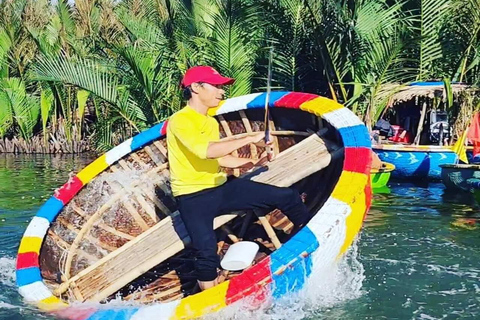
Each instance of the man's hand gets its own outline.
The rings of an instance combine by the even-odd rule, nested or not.
[[[257,147],[265,147],[268,145],[274,144],[273,143],[273,137],[270,133],[268,139],[268,143],[265,143],[265,132],[255,132],[257,133],[253,134],[250,136],[253,144],[254,143]]]
[[[255,162],[254,166],[256,167],[265,166],[269,161],[267,154],[267,151],[264,151],[260,156],[258,160]],[[272,162],[275,159],[271,159]]]

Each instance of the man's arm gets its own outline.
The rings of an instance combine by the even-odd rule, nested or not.
[[[257,132],[257,133],[240,138],[226,141],[218,141],[210,142],[207,149],[206,156],[207,158],[212,159],[220,158],[226,156],[230,154],[234,151],[242,147],[251,143],[257,143],[261,141],[265,136],[264,132]]]
[[[249,169],[255,166],[262,166],[267,162],[268,162],[266,154],[266,152],[263,152],[260,156],[260,158],[258,159],[239,158],[232,155],[228,155],[220,158],[218,160],[219,165],[223,167],[230,168],[238,168],[243,167]]]
[[[238,168],[244,166],[253,166],[256,161],[251,159],[246,158],[242,158],[236,157],[232,155],[226,155],[226,156],[219,158],[218,161],[219,165],[226,168]]]
[[[171,119],[167,130],[169,130],[169,134],[173,134],[193,153],[201,159],[217,159],[225,156],[242,147],[251,143],[260,144],[262,143],[265,135],[264,132],[257,132],[241,138],[233,138],[232,140],[220,141],[208,141],[201,138],[201,135],[196,134],[192,134],[191,128],[192,124],[190,123],[188,118],[184,119],[178,117],[174,119]]]

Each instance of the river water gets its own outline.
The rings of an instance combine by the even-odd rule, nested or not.
[[[213,318],[258,319],[273,320],[282,319],[480,319],[480,229],[479,208],[471,195],[445,191],[441,183],[418,185],[392,182],[389,188],[374,196],[373,204],[359,239],[339,265],[326,276],[322,274],[314,275],[303,292],[279,302],[275,307],[247,314],[229,310]],[[14,156],[0,154],[0,319],[52,319],[22,302],[15,285],[15,257],[20,239],[29,221],[43,202],[52,195],[54,189],[62,185],[68,178],[70,172],[82,168],[93,159],[86,157]],[[466,218],[477,222],[477,227],[464,223]]]

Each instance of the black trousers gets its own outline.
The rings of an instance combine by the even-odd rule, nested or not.
[[[196,251],[195,267],[199,281],[211,281],[217,277],[217,270],[220,266],[219,256],[217,254],[217,241],[213,226],[214,217],[237,210],[258,209],[271,209],[278,208],[290,219],[295,226],[305,223],[309,217],[309,212],[295,189],[277,187],[245,179],[235,178],[220,186],[204,190],[192,194],[177,196],[177,201],[181,217],[191,238],[193,247]]]

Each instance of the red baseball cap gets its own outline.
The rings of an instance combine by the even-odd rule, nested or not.
[[[181,83],[182,87],[186,87],[190,85],[195,82],[201,82],[208,83],[214,85],[228,85],[234,83],[235,79],[222,76],[220,73],[213,68],[209,66],[196,66],[187,70],[183,78]]]

